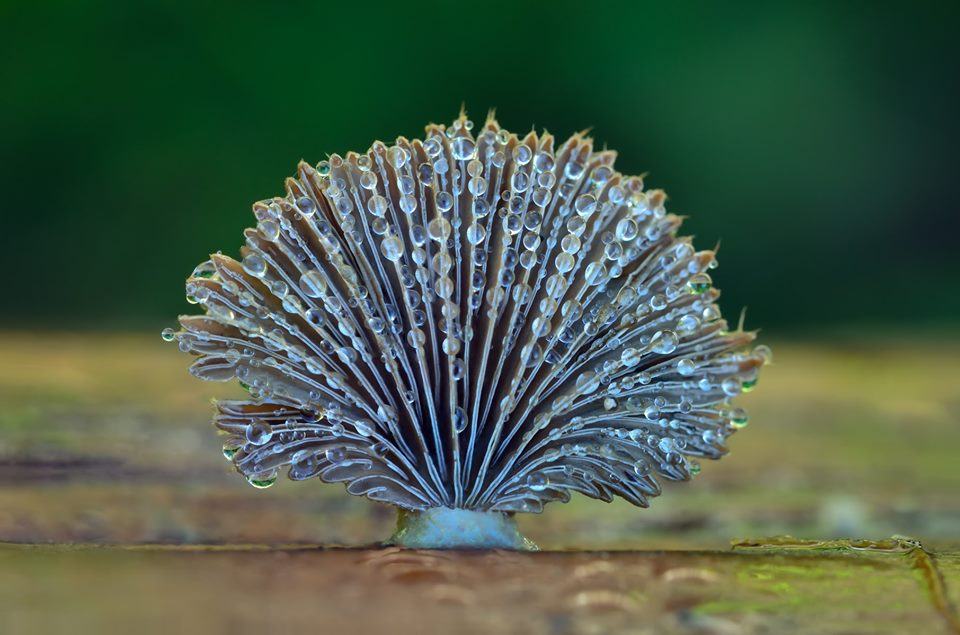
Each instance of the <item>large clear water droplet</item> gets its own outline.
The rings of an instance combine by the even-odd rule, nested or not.
[[[539,492],[545,490],[549,485],[550,482],[548,477],[541,472],[536,472],[529,474],[526,481],[528,486],[532,491]]]
[[[299,281],[299,286],[302,292],[309,297],[314,298],[318,298],[322,296],[327,289],[327,285],[325,280],[320,272],[316,270],[311,270],[302,274]]]
[[[268,423],[259,420],[248,424],[245,430],[245,437],[250,443],[258,446],[262,446],[269,442],[272,436],[272,428]]]
[[[247,479],[249,484],[255,488],[260,489],[266,489],[273,485],[277,479],[277,470],[271,470],[271,471],[249,475]]]
[[[670,354],[675,351],[679,343],[679,339],[675,332],[668,330],[665,330],[656,332],[651,342],[651,350],[659,354]]]

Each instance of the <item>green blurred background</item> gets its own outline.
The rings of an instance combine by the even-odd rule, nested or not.
[[[958,105],[957,3],[852,3],[748,4],[505,2],[281,2],[263,3],[79,1],[0,2],[0,178],[5,240],[0,256],[8,287],[1,319],[7,326],[155,328],[188,310],[181,291],[184,278],[211,250],[237,254],[253,201],[279,193],[300,157],[315,162],[334,152],[367,148],[373,140],[418,135],[427,121],[450,122],[463,102],[478,121],[494,106],[502,124],[512,129],[543,128],[562,136],[592,125],[596,140],[618,150],[621,172],[650,172],[649,185],[665,188],[701,247],[723,241],[717,278],[728,314],[749,306],[748,325],[777,335],[853,327],[950,328],[958,323],[956,142]]]

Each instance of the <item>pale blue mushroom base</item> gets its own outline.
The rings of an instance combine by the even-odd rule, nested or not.
[[[400,511],[396,531],[387,543],[407,548],[418,549],[502,549],[533,551],[538,549],[535,544],[520,534],[514,517],[506,513],[437,507],[420,512]]]

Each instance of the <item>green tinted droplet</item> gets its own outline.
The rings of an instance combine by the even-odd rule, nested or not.
[[[695,476],[701,472],[701,465],[696,461],[691,461],[688,466],[688,470],[691,476]]]
[[[244,389],[246,392],[250,393],[251,389],[250,385],[242,381],[237,382],[239,383],[240,387]]]
[[[228,460],[232,460],[239,450],[239,446],[234,446],[229,444],[225,444],[222,448],[222,453],[224,457]]]
[[[701,294],[705,292],[710,288],[712,281],[709,275],[704,273],[694,274],[689,280],[687,284],[690,291],[695,294]]]
[[[317,172],[322,176],[329,176],[331,169],[331,167],[328,161],[322,161],[317,164]]]
[[[175,340],[175,331],[171,328],[167,327],[161,331],[161,336],[164,341],[169,342]]]
[[[755,378],[751,380],[747,380],[742,382],[742,392],[746,393],[751,391],[755,387],[757,383],[757,379]]]
[[[208,279],[213,277],[217,273],[215,267],[212,262],[209,260],[197,266],[192,273],[192,277],[203,278]]]
[[[738,408],[731,412],[731,417],[730,421],[732,426],[739,429],[745,427],[748,423],[748,416],[745,410]]]
[[[271,486],[275,483],[277,478],[275,474],[271,476],[261,477],[256,477],[252,476],[247,479],[249,484],[255,488],[260,489],[265,489]]]

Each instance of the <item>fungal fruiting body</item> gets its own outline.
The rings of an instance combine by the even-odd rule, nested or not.
[[[613,151],[595,151],[590,138],[578,133],[558,146],[548,133],[520,137],[501,128],[491,116],[475,136],[472,123],[463,114],[449,126],[429,125],[424,140],[377,142],[364,154],[333,155],[315,166],[300,162],[297,177],[286,180],[286,195],[253,204],[257,227],[246,230],[241,262],[219,254],[198,266],[186,282],[188,301],[201,305],[205,314],[180,317],[181,331],[165,330],[164,337],[197,357],[190,372],[205,380],[240,380],[250,400],[217,402],[214,423],[226,436],[223,453],[255,488],[269,487],[283,469],[291,479],[345,482],[347,491],[404,509],[395,541],[407,546],[527,546],[513,526],[513,512],[540,512],[546,502],[568,500],[572,491],[609,502],[616,495],[644,508],[661,491],[657,479],[686,480],[699,471],[698,459],[721,457],[728,437],[747,422],[744,410],[730,406],[730,399],[752,388],[770,349],[750,346],[755,334],[726,326],[708,271],[716,265],[713,251],[695,251],[689,238],[676,237],[682,219],[666,212],[664,192],[644,189],[643,178],[616,173]]]

